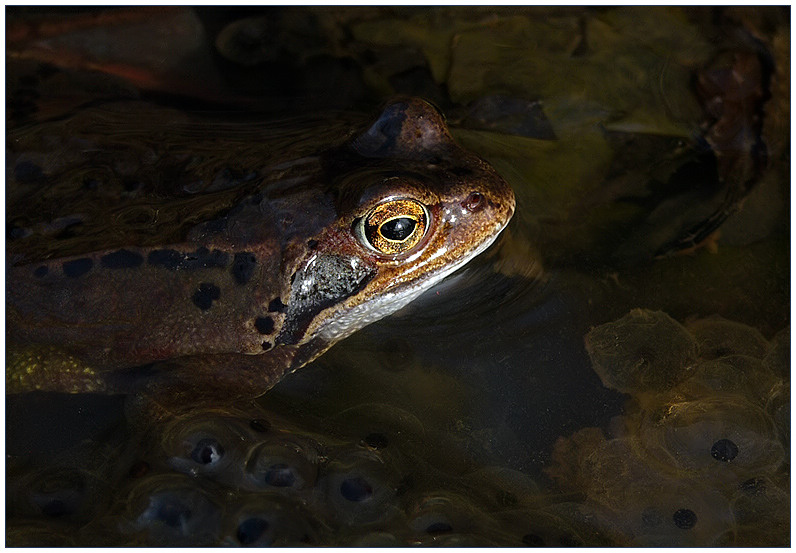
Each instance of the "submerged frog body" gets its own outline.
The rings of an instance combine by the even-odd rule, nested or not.
[[[356,330],[395,311],[491,245],[514,213],[514,197],[510,188],[484,161],[455,145],[439,112],[422,100],[408,99],[391,102],[374,124],[361,135],[343,138],[319,153],[270,167],[258,188],[221,213],[185,229],[182,239],[166,244],[129,243],[113,249],[45,259],[35,262],[18,255],[7,262],[7,392],[44,390],[124,393],[146,388],[179,392],[191,388],[214,394],[254,397],[263,393],[287,373],[301,367]]]

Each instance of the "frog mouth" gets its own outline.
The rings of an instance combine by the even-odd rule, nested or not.
[[[480,243],[474,248],[464,253],[460,258],[440,269],[429,273],[403,288],[391,291],[386,291],[371,300],[352,307],[328,319],[318,330],[314,336],[330,343],[343,339],[356,331],[397,311],[447,277],[461,268],[492,245],[507,225],[508,221],[496,224],[494,233]]]
[[[419,279],[413,286],[421,288],[421,293],[434,286],[448,276],[457,271],[476,257],[488,249],[497,239],[502,232],[508,225],[508,220],[504,223],[500,223],[496,224],[494,233],[484,240],[473,249],[467,252],[458,259],[442,269],[431,273]]]

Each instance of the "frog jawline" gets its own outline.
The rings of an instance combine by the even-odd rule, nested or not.
[[[337,316],[317,331],[314,338],[319,338],[325,342],[331,344],[343,339],[360,329],[397,311],[412,301],[442,280],[459,269],[488,248],[497,238],[507,225],[502,225],[491,237],[485,240],[474,249],[440,271],[430,274],[412,285],[408,290],[384,293],[375,299],[352,308],[346,312]]]

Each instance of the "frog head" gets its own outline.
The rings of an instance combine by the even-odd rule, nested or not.
[[[395,311],[484,251],[497,237],[513,215],[515,200],[511,188],[486,162],[456,145],[439,110],[419,99],[401,99],[388,104],[376,121],[367,130],[330,154],[325,162],[329,186],[338,218],[306,242],[313,248],[293,260],[290,292],[284,324],[276,342],[280,344],[334,343],[360,328]]]

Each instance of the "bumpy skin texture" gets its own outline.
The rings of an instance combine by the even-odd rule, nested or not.
[[[114,249],[9,266],[7,273],[7,336],[9,343],[6,385],[9,392],[33,390],[128,392],[144,388],[179,395],[198,390],[205,395],[252,397],[262,394],[284,375],[314,359],[338,340],[397,309],[489,245],[508,222],[514,210],[514,195],[506,183],[481,159],[455,145],[439,111],[420,99],[401,99],[389,104],[374,124],[364,132],[315,154],[259,171],[266,175],[257,192],[239,200],[231,209],[189,229],[183,240],[163,245],[128,244]],[[384,254],[365,244],[354,230],[359,220],[384,201],[407,198],[424,204],[430,220],[419,244],[402,253]]]

